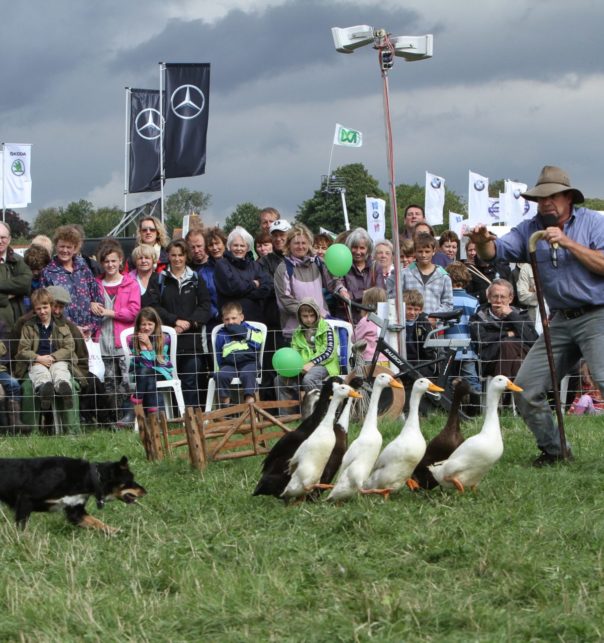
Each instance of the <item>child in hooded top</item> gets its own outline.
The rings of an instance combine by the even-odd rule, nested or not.
[[[302,356],[304,363],[300,376],[296,378],[289,378],[277,375],[275,379],[278,400],[296,399],[302,397],[304,393],[314,389],[320,389],[323,381],[326,377],[340,374],[338,348],[339,344],[337,334],[331,326],[320,314],[320,310],[316,302],[310,298],[304,298],[298,307],[297,314],[299,325],[294,331],[292,336],[291,347]]]

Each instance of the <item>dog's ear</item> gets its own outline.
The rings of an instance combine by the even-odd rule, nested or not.
[[[126,456],[122,456],[121,460],[119,462],[120,468],[124,469],[128,469],[128,460]]]

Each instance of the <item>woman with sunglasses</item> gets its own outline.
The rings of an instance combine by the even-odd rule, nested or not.
[[[143,244],[154,247],[159,258],[154,272],[161,273],[169,264],[166,248],[170,240],[168,235],[166,229],[159,219],[153,216],[148,216],[139,221],[136,237],[136,247]],[[127,262],[126,271],[132,271],[136,269],[136,264],[131,255]]]

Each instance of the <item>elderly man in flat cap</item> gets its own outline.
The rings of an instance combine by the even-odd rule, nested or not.
[[[538,202],[538,214],[531,219],[522,222],[501,238],[495,239],[483,225],[477,226],[467,234],[476,243],[478,254],[485,260],[501,259],[505,261],[529,262],[529,239],[535,231],[546,230],[543,239],[537,243],[536,257],[545,297],[551,311],[550,334],[557,375],[560,379],[574,366],[582,355],[586,359],[595,382],[604,395],[604,215],[577,205],[585,201],[582,192],[573,186],[567,174],[560,167],[544,166],[535,187],[522,195],[525,199]],[[541,454],[533,463],[536,467],[553,464],[563,459],[563,450],[547,399],[547,393],[552,387],[544,339],[542,335],[530,351],[522,365],[514,382],[524,390],[517,397],[519,411],[536,438]]]

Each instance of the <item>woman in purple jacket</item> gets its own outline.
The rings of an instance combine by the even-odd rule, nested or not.
[[[274,280],[276,297],[281,319],[281,326],[284,337],[289,342],[294,330],[298,326],[297,311],[302,299],[309,297],[315,301],[320,310],[321,317],[329,316],[329,310],[324,297],[323,288],[331,291],[336,282],[329,274],[323,262],[313,254],[313,235],[304,224],[297,223],[288,231],[284,256],[284,260],[276,268]]]

